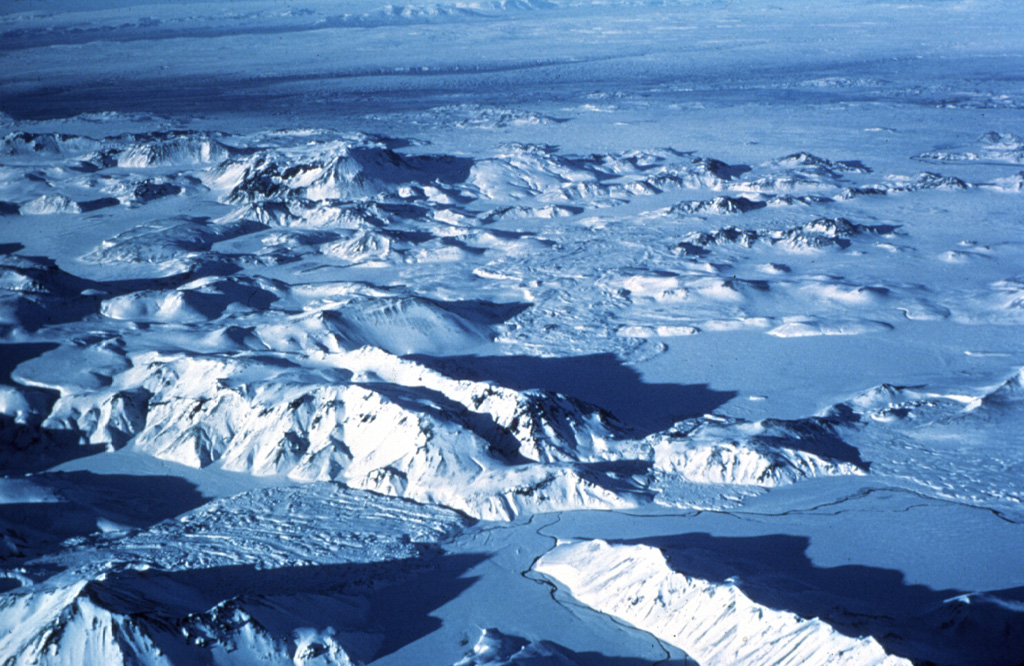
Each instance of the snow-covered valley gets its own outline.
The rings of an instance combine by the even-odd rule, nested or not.
[[[747,5],[707,0],[513,0],[386,5],[375,0],[203,2],[16,0],[0,5],[0,551],[0,664],[297,664],[436,665],[843,664],[989,666],[1024,664],[1024,82],[1024,19],[1011,0]]]

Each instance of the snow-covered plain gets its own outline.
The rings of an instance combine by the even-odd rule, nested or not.
[[[715,0],[491,0],[390,5],[376,0],[215,1],[7,0],[0,12],[0,664],[331,664],[424,665],[855,664],[1020,665],[1024,660],[1024,84],[1024,16],[1015,0],[733,3]]]

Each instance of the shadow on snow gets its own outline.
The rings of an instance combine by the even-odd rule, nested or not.
[[[612,414],[637,435],[644,436],[667,429],[679,420],[703,415],[723,405],[738,394],[733,391],[716,391],[703,384],[646,384],[636,370],[626,365],[612,353],[581,356],[550,358],[527,356],[494,356],[490,357],[462,356],[441,358],[424,355],[411,355],[410,359],[457,379],[492,382],[515,390],[535,389],[558,393],[598,407]]]
[[[1002,601],[978,600],[955,609],[948,603],[965,592],[956,590],[935,590],[923,585],[907,583],[901,571],[858,565],[818,568],[805,553],[811,541],[805,536],[779,534],[753,537],[716,537],[703,532],[623,541],[658,547],[672,569],[686,575],[724,585],[730,579],[750,600],[773,609],[792,612],[803,618],[821,618],[841,633],[852,637],[873,636],[888,652],[909,658],[918,664],[949,664],[987,666],[1019,664],[1019,655],[1024,653],[1024,613],[1019,611],[1024,589],[995,592]]]
[[[188,481],[173,476],[138,476],[118,474],[98,474],[86,471],[34,473],[30,478],[32,485],[50,492],[58,500],[50,502],[24,502],[4,504],[0,528],[24,542],[8,558],[33,557],[60,549],[64,540],[99,533],[103,523],[107,529],[130,528],[146,528],[166,519],[175,517],[204,504],[208,500]],[[75,447],[88,450],[92,447]]]
[[[389,655],[441,628],[442,621],[430,613],[459,596],[477,580],[465,573],[486,558],[482,554],[432,556],[381,561],[283,567],[265,570],[253,565],[224,566],[180,571],[126,570],[111,574],[89,591],[95,601],[110,611],[153,619],[156,630],[167,629],[180,637],[180,628],[188,625],[191,615],[205,613],[224,600],[244,608],[255,620],[285,640],[301,628],[334,626],[344,635],[351,631],[371,633],[381,636],[372,648],[356,646],[357,658],[367,661]],[[287,608],[285,615],[277,614],[275,623],[267,622],[272,608]]]

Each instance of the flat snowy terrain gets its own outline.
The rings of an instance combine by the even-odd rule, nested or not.
[[[4,666],[330,664],[435,666],[856,665],[1018,666],[1024,662],[1024,18],[1019,0],[852,0],[745,2],[717,0],[440,0],[397,6],[377,0],[6,0],[0,3],[0,661]]]

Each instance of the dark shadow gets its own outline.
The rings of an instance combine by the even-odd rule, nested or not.
[[[744,213],[766,207],[768,202],[752,200],[744,197],[725,197],[728,204],[737,210]]]
[[[380,155],[379,148],[371,147],[365,148],[357,147],[350,149],[349,154],[359,162],[365,159],[367,163],[374,165],[374,174],[385,182],[399,183],[411,180],[426,183],[460,184],[468,179],[475,161],[471,158],[448,155],[437,155],[431,154],[409,155],[394,152],[393,148],[388,147],[386,153]],[[413,176],[417,171],[421,175]]]
[[[75,430],[43,428],[37,423],[28,423],[18,422],[10,414],[0,414],[0,471],[5,475],[33,474],[75,459],[101,453],[107,449],[103,444],[92,445],[79,443],[80,433]],[[53,390],[50,401],[55,401],[60,393]]]
[[[360,385],[384,396],[390,401],[414,413],[428,413],[439,422],[453,424],[474,434],[486,443],[486,452],[507,465],[535,464],[535,460],[525,457],[521,451],[523,444],[510,430],[496,422],[490,414],[472,411],[440,392],[423,387],[409,388],[392,384],[361,382]],[[651,494],[644,488],[638,487],[633,478],[649,475],[652,464],[648,461],[632,460],[615,460],[597,462],[579,463],[573,467],[583,483],[602,488],[618,495],[642,495],[650,498]],[[566,449],[576,449],[580,444],[566,415],[558,410],[551,410],[545,416],[545,430],[554,431],[553,437]],[[511,490],[518,494],[532,495],[533,490],[520,488]]]
[[[19,386],[18,390],[20,397],[29,405],[23,414],[0,413],[0,474],[7,475],[37,471],[87,453],[90,447],[77,447],[77,433],[49,428],[44,429],[41,424],[61,395],[57,389]],[[20,364],[59,347],[56,343],[16,343],[0,344],[0,385],[17,385],[12,375]]]
[[[371,390],[387,397],[388,400],[414,413],[428,412],[442,423],[454,422],[470,431],[487,443],[489,452],[501,458],[506,464],[515,465],[534,462],[520,454],[520,443],[509,430],[496,423],[490,415],[472,411],[440,392],[423,387],[412,389],[392,384],[376,383],[359,383]]]
[[[9,216],[18,215],[20,212],[20,207],[16,204],[10,202],[4,201],[0,201],[0,216]]]
[[[24,245],[20,243],[0,243],[0,255],[10,255],[23,249],[24,249]]]
[[[704,257],[710,254],[710,251],[703,246],[686,241],[684,241],[679,243],[676,247],[677,252],[684,256],[691,257]]]
[[[662,550],[670,567],[679,572],[718,583],[737,576],[742,590],[755,601],[773,608],[790,610],[804,617],[826,616],[830,611],[816,597],[825,594],[832,598],[852,600],[852,605],[881,616],[908,617],[928,609],[931,604],[962,593],[955,590],[936,591],[921,585],[904,585],[902,572],[852,565],[819,569],[804,555],[810,542],[808,537],[781,534],[753,537],[715,537],[703,532],[642,539],[645,544]],[[848,603],[845,610],[854,610]]]
[[[95,603],[113,612],[156,623],[157,628],[162,626],[181,627],[186,631],[195,623],[202,623],[204,618],[189,615],[205,613],[225,599],[242,608],[264,626],[272,625],[263,618],[269,607],[288,605],[294,613],[283,618],[278,614],[273,625],[286,636],[303,627],[336,625],[342,634],[347,630],[382,632],[383,642],[375,654],[358,655],[361,660],[369,661],[392,653],[440,628],[443,622],[429,613],[459,596],[475,582],[466,572],[486,559],[485,555],[467,554],[421,557],[382,561],[302,566],[261,569],[254,565],[226,566],[179,571],[129,570],[108,574],[102,582],[94,581],[87,585],[89,595]],[[345,596],[365,598],[368,604],[342,618],[326,617],[322,611],[333,601],[344,601]],[[288,598],[297,598],[300,603],[287,604]]]
[[[154,475],[99,474],[87,471],[57,472],[33,475],[33,481],[53,486],[78,507],[91,510],[99,516],[133,527],[144,528],[169,518],[173,518],[202,505],[209,499],[197,491],[195,485],[179,477]]]
[[[889,194],[888,190],[872,186],[867,186],[863,187],[852,187],[846,188],[836,196],[842,199],[848,199],[857,196],[885,196]]]
[[[731,180],[736,179],[745,174],[752,171],[752,167],[745,164],[735,164],[717,163],[720,165],[714,172],[725,180]],[[719,162],[716,160],[708,160],[710,161]]]
[[[379,228],[402,222],[415,222],[429,216],[430,210],[424,206],[415,203],[393,202],[374,202],[371,207],[386,213],[385,218],[370,214],[367,222]],[[365,209],[367,205],[365,202],[343,202],[341,208]],[[387,138],[380,138],[381,141],[387,143],[391,148],[393,143],[398,143],[398,140]]]
[[[65,539],[90,535],[101,531],[100,525],[113,530],[122,525],[125,529],[146,528],[164,520],[175,517],[200,506],[208,501],[191,483],[181,478],[169,476],[141,476],[117,474],[98,474],[86,471],[70,472],[48,472],[33,474],[29,478],[34,486],[48,490],[61,501],[4,504],[2,513],[4,527],[11,529],[25,537],[25,545],[18,557],[34,557],[60,548]],[[73,447],[87,450],[91,447]]]
[[[604,655],[596,652],[575,652],[559,646],[559,650],[573,663],[579,666],[651,666],[651,660],[631,657],[616,657]],[[683,659],[670,659],[656,662],[658,666],[699,666],[698,661]]]
[[[60,269],[54,260],[48,257],[37,255],[20,255],[15,258],[19,261],[17,269],[47,285],[55,285],[65,291],[80,291],[95,286],[97,282],[75,276]],[[14,253],[22,248],[13,249]],[[13,252],[8,252],[4,254],[13,254]]]
[[[851,411],[844,411],[841,406],[832,410],[829,416],[794,420],[766,419],[762,421],[765,433],[756,436],[752,439],[759,444],[780,448],[788,448],[803,451],[818,456],[852,464],[868,472],[870,463],[862,459],[858,449],[842,440],[836,432],[835,427],[856,420],[857,416]]]
[[[788,611],[805,618],[820,618],[849,637],[873,636],[888,652],[911,659],[918,664],[1010,666],[1018,663],[1024,647],[1024,613],[1004,609],[1000,618],[997,604],[965,604],[965,613],[978,612],[974,618],[961,617],[955,622],[949,616],[949,600],[964,593],[957,590],[934,590],[924,585],[908,584],[900,571],[857,565],[821,568],[814,565],[805,554],[809,544],[808,537],[778,534],[754,537],[715,537],[703,532],[633,540],[622,542],[659,547],[673,571],[721,584],[731,580],[745,595],[757,603],[776,610]],[[1007,599],[1020,595],[1016,590],[996,594]]]
[[[423,155],[405,158],[409,163],[424,173],[424,181],[429,183],[438,182],[453,185],[464,183],[469,177],[475,161],[470,158],[461,157],[450,155]]]
[[[861,160],[845,160],[837,162],[837,164],[852,169],[866,173],[871,173],[874,171],[865,165]]]
[[[45,327],[81,320],[90,315],[98,313],[103,298],[95,295],[79,296],[72,291],[65,294],[37,297],[29,296],[12,303],[21,328],[30,333]]]
[[[215,258],[203,261],[185,273],[159,278],[140,278],[106,281],[91,280],[66,272],[57,266],[53,260],[46,257],[18,255],[29,265],[19,266],[18,271],[48,286],[48,293],[20,295],[9,307],[13,308],[22,327],[30,333],[47,326],[76,321],[98,313],[104,299],[142,290],[172,290],[201,277],[225,277],[239,272],[243,268],[228,260]],[[249,298],[256,290],[239,287],[245,298]]]
[[[897,234],[897,231],[904,225],[870,225],[865,228],[872,233],[888,236]]]
[[[57,343],[45,342],[47,343],[0,343],[0,384],[12,384],[12,374],[17,366],[24,362],[42,355],[43,353],[60,347]]]
[[[718,196],[710,200],[692,200],[680,202],[669,208],[671,212],[683,215],[732,214],[741,214],[766,207],[768,203],[764,201],[759,201],[741,197]]]
[[[400,586],[414,588],[423,583],[425,595],[401,595],[406,606],[415,607],[416,611],[431,610],[440,604],[455,598],[475,581],[475,577],[463,577],[468,570],[482,562],[487,556],[477,554],[427,556],[392,560],[282,567],[267,569],[251,565],[232,565],[176,571],[149,570],[145,571],[126,570],[107,575],[104,583],[128,596],[135,592],[154,600],[159,600],[161,589],[183,586],[195,589],[199,596],[208,598],[197,607],[174,608],[179,596],[166,600],[166,608],[172,613],[202,612],[221,600],[238,597],[284,596],[303,593],[342,594],[387,598],[394,595],[382,593],[389,587]],[[111,598],[105,607],[116,612],[133,612],[132,608],[121,601]],[[400,614],[398,608],[387,608],[393,618]],[[430,632],[414,631],[421,636]]]
[[[212,293],[188,290],[180,292],[183,303],[196,312],[209,319],[218,319],[233,304],[243,304],[247,307],[259,310],[266,310],[278,299],[277,295],[259,287],[254,283],[247,284],[234,282],[227,282],[217,286],[217,291]]]
[[[587,463],[583,475],[588,476],[585,472],[593,472],[613,478],[625,478],[633,476],[640,476],[647,475],[650,471],[653,463],[643,460],[613,460]]]
[[[733,180],[753,170],[749,165],[741,164],[729,164],[713,158],[696,157],[691,159],[691,164],[698,167],[702,167],[716,176],[724,180]],[[650,168],[658,168],[660,165],[654,165]]]
[[[186,272],[168,276],[155,278],[131,278],[101,282],[93,282],[94,287],[114,296],[145,290],[173,290],[194,280],[205,277],[228,277],[241,271],[242,267],[225,259],[209,259],[203,261]]]
[[[440,628],[441,620],[429,615],[429,612],[456,598],[478,579],[464,576],[468,570],[487,559],[484,554],[466,554],[462,555],[448,555],[438,558],[432,558],[431,567],[371,595],[370,620],[386,628],[383,643],[376,657],[381,658],[394,652]]]
[[[452,313],[465,320],[470,322],[487,326],[499,325],[520,314],[530,307],[530,303],[495,303],[483,300],[441,301],[430,299],[425,299],[442,309]]]
[[[390,229],[382,229],[381,234],[398,242],[406,242],[414,245],[427,242],[436,238],[436,236],[428,232],[418,231],[413,231]]]
[[[110,197],[106,197],[98,199],[84,202],[79,202],[79,207],[83,213],[93,212],[101,209],[120,205],[120,201],[118,199]]]
[[[478,256],[484,254],[487,250],[483,248],[472,246],[463,241],[456,238],[443,237],[439,239],[442,246],[454,247],[468,254]]]
[[[536,389],[559,393],[596,406],[610,413],[641,437],[667,429],[679,420],[700,416],[720,407],[738,394],[733,391],[716,391],[703,384],[646,384],[636,370],[626,365],[611,352],[584,356],[549,358],[526,356],[502,356],[488,357],[466,356],[440,357],[413,355],[408,358],[456,379],[492,382],[516,390]]]
[[[183,191],[181,187],[168,183],[154,182],[150,180],[146,180],[135,187],[133,191],[133,196],[136,201],[146,203],[169,196],[174,196],[179,194]]]
[[[619,656],[611,656],[592,651],[580,652],[572,650],[556,642],[548,640],[539,640],[535,645],[555,655],[550,661],[546,655],[522,659],[514,658],[513,662],[517,664],[521,663],[525,666],[531,664],[541,665],[550,663],[565,664],[571,663],[580,666],[651,666],[652,660],[637,657]],[[531,644],[523,638],[502,633],[493,629],[487,629],[490,638],[498,638],[502,646],[501,655],[512,654],[519,656],[519,652]],[[696,661],[684,659],[668,659],[655,662],[659,666],[698,666]]]
[[[95,163],[83,160],[81,160],[76,164],[66,167],[70,170],[88,174],[100,171],[103,167]]]

